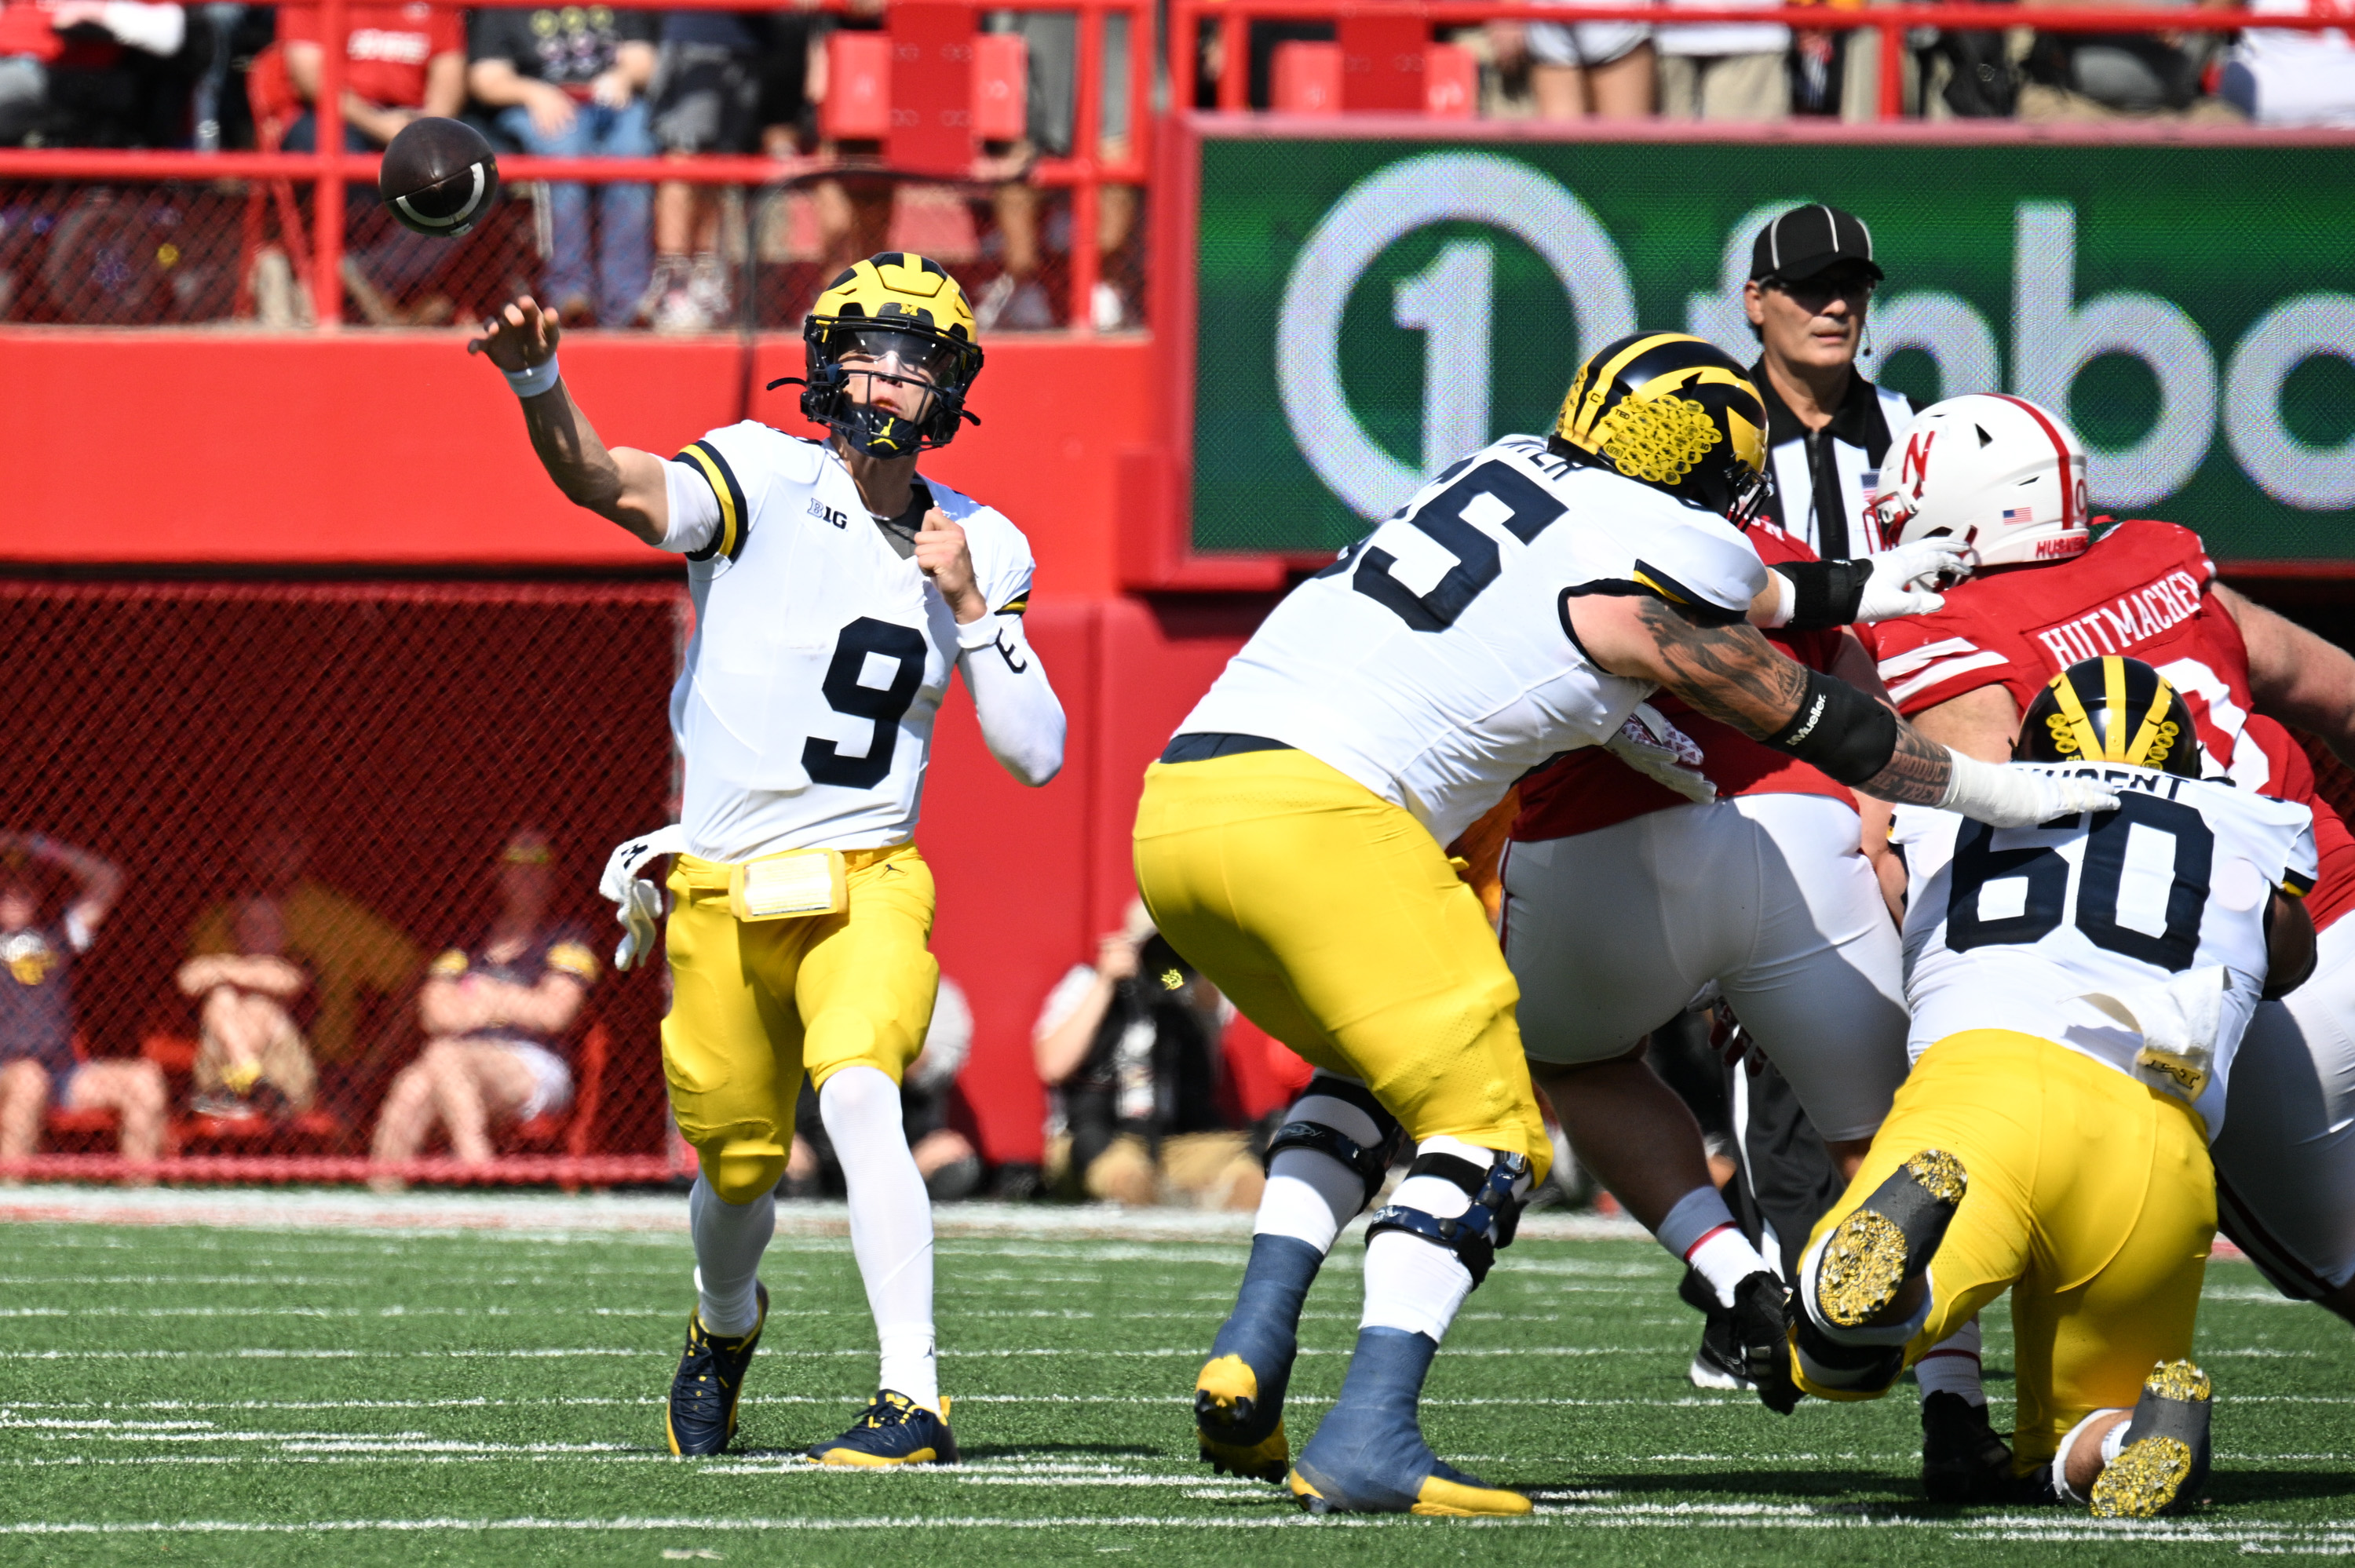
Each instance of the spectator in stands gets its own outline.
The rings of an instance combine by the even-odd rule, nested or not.
[[[1658,25],[1653,31],[1658,56],[1658,92],[1661,115],[1675,119],[1753,122],[1778,122],[1789,117],[1792,94],[1785,58],[1793,41],[1789,28],[1778,22]],[[1774,7],[1779,0],[1721,0],[1721,5],[1742,8]],[[1670,13],[1681,5],[1721,5],[1721,0],[1666,0]]]
[[[984,1171],[978,1153],[964,1136],[948,1124],[955,1081],[969,1055],[973,1031],[971,1010],[960,987],[945,975],[941,980],[928,1033],[919,1055],[903,1073],[900,1087],[904,1130],[919,1172],[933,1202],[954,1202],[971,1195],[980,1184]],[[805,1085],[796,1105],[794,1139],[782,1188],[784,1196],[804,1198],[846,1191],[837,1156],[819,1111],[816,1095]]]
[[[398,1075],[383,1105],[374,1138],[373,1159],[381,1165],[416,1160],[437,1127],[447,1135],[453,1157],[467,1164],[484,1164],[494,1157],[488,1131],[494,1120],[520,1123],[570,1107],[574,1089],[570,1064],[560,1053],[601,969],[581,933],[550,918],[555,880],[550,842],[537,830],[522,829],[505,844],[496,869],[500,908],[483,937],[470,948],[452,948],[435,959],[419,998],[419,1018],[428,1042],[417,1061]],[[377,1181],[379,1190],[397,1190],[401,1182],[389,1176]]]
[[[284,955],[288,945],[286,920],[275,900],[255,896],[239,904],[232,930],[238,952],[194,957],[182,964],[176,978],[179,990],[199,1001],[199,1045],[194,1066],[194,1111],[220,1119],[244,1119],[264,1115],[282,1119],[307,1113],[315,1099],[317,1075],[309,1047],[290,1009],[310,987],[309,976]]]
[[[659,62],[654,86],[653,134],[663,152],[673,158],[747,153],[755,144],[764,43],[751,18],[732,11],[669,11],[664,16]],[[656,258],[634,317],[663,333],[692,333],[709,330],[728,319],[732,298],[719,239],[723,205],[718,187],[668,180],[657,188],[654,220]]]
[[[1646,24],[1629,22],[1546,23],[1503,20],[1487,23],[1486,33],[1492,58],[1500,71],[1514,72],[1525,61],[1537,119],[1569,122],[1594,115],[1608,118],[1643,117],[1654,112],[1657,57]]]
[[[362,5],[346,7],[346,73],[341,105],[347,150],[357,152],[379,150],[415,118],[456,115],[464,106],[466,90],[464,12],[452,5],[413,4]],[[304,103],[315,106],[324,61],[319,7],[315,5],[280,6],[276,27],[291,84]],[[316,145],[315,110],[306,107],[289,130],[282,144],[289,151],[314,151]]]
[[[2027,80],[2017,95],[2017,116],[2023,121],[2101,121],[2123,118],[2235,122],[2241,115],[2227,101],[2203,97],[2202,79],[2211,62],[2222,58],[2223,35],[2207,30],[2166,34],[2098,34],[2039,32],[2023,65]],[[2196,5],[2202,8],[2230,8],[2238,0],[2157,0],[2160,4]],[[2098,0],[2058,0],[2063,5],[2085,5]]]
[[[364,1072],[370,1060],[380,1059],[401,1033],[400,1007],[423,960],[418,948],[403,932],[337,890],[308,874],[312,835],[282,800],[264,801],[244,840],[245,862],[240,896],[214,905],[199,915],[190,936],[191,955],[238,955],[246,950],[238,937],[239,915],[252,897],[265,898],[278,913],[284,933],[283,954],[310,976],[315,1002],[309,1038],[317,1061],[346,1075]]]
[[[560,8],[505,6],[477,10],[473,15],[468,79],[474,97],[496,110],[499,127],[530,154],[549,156],[651,157],[655,150],[644,94],[655,70],[656,22],[649,12],[570,5]],[[596,284],[591,295],[589,194],[584,184],[565,182],[549,186],[551,242],[543,275],[543,296],[565,324],[627,325],[649,283],[651,190],[641,184],[608,184],[599,187]]]
[[[178,54],[186,35],[183,6],[127,0],[9,0],[0,5],[0,145],[36,144],[128,145],[143,143],[139,73],[125,69],[127,49],[160,61]]]
[[[1096,962],[1074,966],[1048,997],[1033,1032],[1039,1075],[1056,1094],[1063,1127],[1050,1150],[1049,1170],[1092,1198],[1138,1206],[1156,1202],[1165,1188],[1206,1208],[1248,1211],[1258,1204],[1263,1180],[1245,1133],[1230,1128],[1219,1107],[1222,1035],[1232,1016],[1231,1005],[1160,937],[1141,903],[1135,903],[1122,928],[1101,938]]]
[[[347,151],[378,151],[417,117],[453,117],[464,108],[466,93],[465,14],[455,6],[413,3],[353,5],[346,9],[346,73],[340,106]],[[389,297],[421,281],[447,257],[443,242],[412,233],[383,217],[373,183],[353,183],[347,194],[347,250],[342,270],[345,285],[372,324],[440,324],[455,313],[450,301],[439,296],[408,308]],[[289,81],[304,103],[315,106],[325,60],[318,5],[286,5],[278,8],[277,26]],[[315,107],[305,109],[289,128],[282,144],[288,151],[309,152],[316,148]]]
[[[1027,155],[1070,157],[1076,143],[1078,22],[1076,12],[993,13],[990,30],[1019,34],[1027,44]],[[979,330],[1048,330],[1062,325],[1062,317],[1039,279],[1043,265],[1039,187],[1020,180],[999,185],[993,202],[1002,245],[1001,273],[983,289],[974,304]],[[1103,17],[1098,156],[1108,163],[1127,158],[1129,143],[1129,16],[1110,12]],[[1128,185],[1101,186],[1094,243],[1100,257],[1110,257],[1124,247],[1135,227],[1139,193]],[[1137,324],[1135,305],[1114,279],[1101,274],[1086,307],[1097,330],[1109,331]]]
[[[2274,27],[2247,29],[2225,65],[2219,96],[2257,123],[2269,126],[2355,126],[2355,31],[2343,27],[2315,31]],[[2315,4],[2331,5],[2333,0],[2254,0],[2253,10],[2259,14],[2306,15]]]
[[[88,951],[124,885],[120,868],[89,852],[35,833],[0,832],[0,1160],[22,1159],[34,1152],[50,1101],[73,1109],[112,1109],[120,1118],[119,1151],[130,1160],[155,1160],[163,1151],[166,1092],[163,1074],[153,1063],[135,1059],[80,1059],[69,974],[76,959]],[[36,866],[55,867],[74,879],[77,888],[55,925],[43,925]]]

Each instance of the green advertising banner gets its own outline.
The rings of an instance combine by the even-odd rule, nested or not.
[[[2010,390],[2064,411],[2088,447],[2096,509],[2179,521],[2232,560],[2355,556],[2355,145],[1987,144],[1310,139],[1210,135],[1200,144],[1191,541],[1194,550],[1316,552],[1345,546],[1444,463],[1504,432],[1545,430],[1582,354],[1637,327],[1695,332],[1751,362],[1757,350],[1738,302],[1754,234],[1780,209],[1821,199],[1863,217],[1889,276],[1872,307],[1866,375],[1924,402],[1962,391]]]

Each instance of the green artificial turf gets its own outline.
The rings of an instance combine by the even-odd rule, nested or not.
[[[447,1234],[26,1224],[0,1234],[0,1561],[34,1563],[442,1563],[735,1562],[855,1565],[1133,1562],[1298,1563],[2209,1562],[2252,1552],[2355,1552],[2355,1332],[2314,1308],[2279,1301],[2243,1263],[2211,1268],[2198,1352],[2220,1388],[2214,1506],[2192,1520],[2098,1529],[2080,1512],[1936,1510],[1919,1500],[1912,1387],[1874,1406],[1811,1406],[1780,1420],[1743,1397],[1696,1392],[1683,1376],[1699,1320],[1675,1300],[1671,1264],[1647,1243],[1522,1239],[1472,1299],[1431,1380],[1425,1426],[1442,1456],[1540,1499],[1532,1521],[1307,1520],[1273,1488],[1211,1478],[1193,1458],[1187,1393],[1244,1260],[1242,1240],[1138,1241],[1069,1233],[943,1238],[938,1261],[944,1381],[968,1463],[932,1474],[816,1472],[797,1449],[844,1428],[872,1385],[872,1333],[845,1241],[782,1234],[765,1272],[775,1307],[750,1381],[739,1452],[682,1463],[664,1452],[660,1404],[690,1298],[684,1236],[622,1233]],[[1290,1424],[1296,1445],[1337,1389],[1357,1313],[1359,1247],[1347,1240],[1311,1298]],[[2009,1418],[2009,1332],[1990,1320],[1988,1361],[1999,1422]]]

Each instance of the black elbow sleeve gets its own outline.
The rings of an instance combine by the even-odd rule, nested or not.
[[[1811,669],[1796,715],[1782,730],[1764,739],[1764,744],[1806,762],[1844,785],[1858,786],[1882,773],[1893,754],[1898,737],[1898,718],[1890,709],[1843,681]]]
[[[1849,625],[1857,620],[1864,588],[1872,568],[1868,559],[1779,563],[1770,569],[1782,573],[1794,587],[1794,612],[1786,626],[1793,630],[1824,630]]]

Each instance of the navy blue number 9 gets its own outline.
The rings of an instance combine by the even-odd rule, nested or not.
[[[802,766],[815,783],[869,789],[888,776],[896,747],[899,723],[911,704],[922,680],[928,646],[922,633],[912,628],[863,617],[845,626],[820,688],[829,704],[837,713],[874,722],[874,733],[864,757],[840,755],[834,740],[813,736],[805,740]],[[898,661],[890,684],[878,688],[860,682],[869,653]]]

